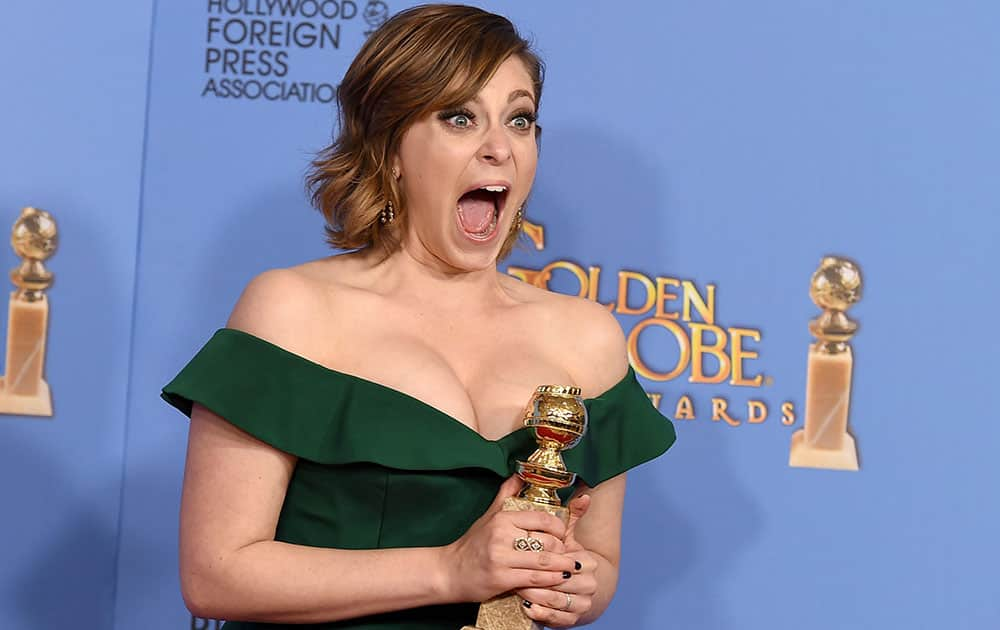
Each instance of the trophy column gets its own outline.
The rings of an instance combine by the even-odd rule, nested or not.
[[[517,474],[526,484],[517,497],[506,498],[503,507],[505,511],[546,511],[560,518],[564,523],[568,523],[569,511],[561,503],[557,490],[571,486],[577,476],[566,469],[560,452],[576,445],[585,433],[587,424],[587,413],[579,388],[560,386],[540,386],[536,391],[526,409],[524,423],[532,432],[540,447],[526,460],[517,462]],[[476,626],[464,626],[461,630],[540,630],[540,626],[525,614],[520,598],[515,593],[506,593],[482,603],[477,618]]]
[[[23,209],[13,228],[11,242],[15,251],[22,259],[22,263],[9,274],[16,288],[9,297],[5,374],[0,379],[0,413],[23,415],[52,416],[52,403],[49,387],[43,377],[49,305],[44,290],[52,284],[53,276],[42,263],[54,253],[57,243],[56,225],[50,213],[30,207]]]
[[[810,321],[810,330],[817,340],[810,348],[808,358],[806,405],[804,428],[795,432],[792,437],[789,466],[857,471],[859,467],[855,439],[847,432],[853,362],[853,355],[848,342],[857,330],[857,324],[846,317],[846,310],[861,298],[861,277],[859,268],[847,259],[826,256],[813,276],[810,293],[813,300],[824,311],[817,319]]]

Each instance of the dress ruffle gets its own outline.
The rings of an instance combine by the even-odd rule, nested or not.
[[[189,417],[195,401],[251,435],[283,451],[320,464],[372,463],[399,470],[438,471],[472,468],[487,469],[504,478],[514,473],[516,460],[525,458],[537,447],[527,429],[519,429],[497,440],[488,440],[453,417],[405,393],[353,375],[332,370],[250,334],[229,328],[219,330],[165,388],[161,396]],[[660,455],[676,441],[673,425],[654,408],[630,368],[621,381],[599,396],[584,401],[588,411],[588,431],[577,446],[564,453],[565,465],[590,487]]]

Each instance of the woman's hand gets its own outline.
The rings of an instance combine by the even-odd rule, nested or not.
[[[452,601],[481,602],[499,594],[513,590],[528,588],[550,589],[576,579],[573,575],[576,563],[584,560],[568,556],[563,542],[567,527],[554,515],[540,511],[502,511],[504,499],[515,495],[523,484],[515,475],[502,485],[489,509],[478,519],[460,539],[443,548],[446,597]],[[544,543],[544,552],[517,551],[514,547],[515,538],[530,536]]]
[[[591,608],[598,584],[596,574],[598,564],[597,558],[576,541],[574,533],[576,524],[589,508],[590,498],[587,494],[575,498],[569,503],[570,517],[566,532],[564,547],[565,556],[574,560],[577,564],[570,579],[549,588],[530,588],[518,590],[517,594],[525,601],[525,613],[532,619],[546,626],[557,628],[574,626]]]

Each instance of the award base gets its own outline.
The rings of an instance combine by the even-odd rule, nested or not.
[[[842,442],[839,448],[820,448],[809,444],[806,440],[806,432],[803,428],[793,434],[791,442],[789,461],[789,466],[854,471],[859,471],[857,451],[854,438],[845,432],[842,436]]]
[[[507,593],[483,602],[480,606],[475,626],[463,626],[461,630],[541,630],[541,626],[528,617],[525,613],[521,598],[514,593]],[[543,511],[551,513],[561,519],[564,524],[568,522],[569,514],[568,508],[560,506],[552,506],[535,503],[526,499],[515,497],[505,499],[503,506],[503,511]]]
[[[52,404],[49,386],[44,380],[37,383],[37,392],[33,395],[21,395],[8,393],[5,389],[4,377],[0,376],[0,413],[16,415],[52,416]]]
[[[796,431],[792,436],[788,466],[857,471],[859,467],[855,440],[848,432],[848,415],[850,402],[853,356],[850,346],[837,353],[824,352],[817,344],[809,349],[806,385],[806,410],[803,429]]]
[[[42,377],[45,357],[48,313],[48,302],[44,294],[31,302],[19,299],[16,290],[10,294],[7,325],[6,376],[0,376],[0,413],[20,415],[52,416],[52,403],[49,385]]]

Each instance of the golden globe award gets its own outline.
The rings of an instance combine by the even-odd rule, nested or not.
[[[517,474],[526,484],[517,497],[506,498],[503,507],[505,511],[519,511],[536,510],[549,512],[568,523],[569,509],[563,506],[556,490],[571,486],[577,476],[566,469],[561,452],[576,445],[585,433],[587,425],[587,410],[580,395],[581,389],[574,387],[548,385],[537,388],[525,411],[524,425],[530,429],[539,447],[527,460],[517,462]],[[506,593],[482,603],[479,610],[476,626],[464,626],[462,630],[537,630],[541,627],[526,615],[520,599],[515,593]],[[534,538],[515,540],[515,547],[526,552],[539,551],[540,547],[533,547]]]
[[[859,467],[855,439],[847,432],[853,362],[853,354],[848,342],[857,330],[857,323],[847,318],[845,311],[860,299],[862,282],[859,267],[847,259],[835,257],[825,257],[812,278],[810,294],[815,304],[824,310],[821,315],[810,322],[810,331],[818,340],[810,347],[808,358],[806,405],[804,427],[792,435],[789,466],[857,471]]]
[[[22,260],[21,264],[9,273],[16,288],[10,295],[8,312],[5,374],[0,379],[0,413],[23,415],[52,416],[52,402],[49,387],[43,377],[49,305],[44,291],[53,283],[53,274],[44,268],[43,262],[53,254],[58,244],[56,222],[48,212],[27,206],[13,225],[11,241],[13,249]]]

